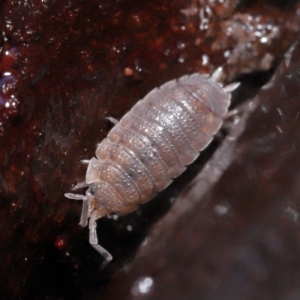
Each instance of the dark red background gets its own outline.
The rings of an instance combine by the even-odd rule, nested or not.
[[[299,168],[298,112],[300,108],[299,91],[299,48],[297,44],[287,66],[285,53],[298,38],[300,5],[295,1],[204,1],[163,0],[141,1],[11,1],[0,3],[1,48],[0,55],[0,260],[3,266],[0,270],[0,292],[3,299],[117,299],[139,298],[160,299],[296,299],[300,297],[299,282],[300,243],[298,214]],[[85,167],[78,163],[80,159],[93,157],[96,146],[112,127],[104,118],[108,115],[119,118],[150,90],[171,79],[193,72],[211,72],[220,65],[224,67],[228,82],[238,78],[243,84],[234,96],[233,107],[254,96],[259,88],[276,72],[272,84],[260,92],[254,112],[246,108],[250,115],[233,146],[221,154],[221,161],[228,165],[225,169],[213,165],[206,174],[221,174],[219,183],[207,181],[204,194],[195,188],[198,179],[192,180],[227,140],[220,135],[194,165],[168,189],[137,212],[115,221],[106,219],[98,221],[99,241],[114,255],[114,260],[104,272],[99,271],[103,259],[88,245],[88,230],[78,226],[81,204],[63,197],[73,184],[84,180]],[[140,295],[132,292],[142,277],[153,277],[153,285],[148,294]],[[149,243],[138,251],[139,246],[147,235]],[[221,206],[226,208],[225,215],[216,213]],[[161,217],[160,222],[148,233],[151,226]]]

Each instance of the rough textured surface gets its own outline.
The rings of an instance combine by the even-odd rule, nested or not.
[[[300,277],[300,242],[299,199],[300,162],[298,158],[300,145],[299,133],[300,129],[300,77],[299,73],[300,55],[300,43],[296,42],[290,50],[272,78],[261,90],[251,106],[254,111],[245,122],[236,124],[203,170],[179,196],[167,215],[153,227],[147,238],[147,243],[140,249],[132,266],[112,286],[110,295],[117,298],[122,295],[123,299],[222,299],[298,299],[300,295],[299,283]],[[125,287],[121,292],[118,286]],[[219,181],[212,187],[218,177]]]
[[[82,230],[78,225],[81,206],[77,203],[66,199],[62,196],[74,183],[82,180],[86,167],[79,165],[79,160],[93,156],[97,144],[107,133],[111,127],[104,118],[107,114],[119,118],[139,99],[153,88],[175,77],[198,71],[210,72],[220,65],[226,65],[229,80],[241,72],[254,72],[268,69],[270,65],[274,66],[295,38],[298,30],[297,2],[264,1],[264,11],[259,1],[209,1],[160,0],[150,1],[116,1],[113,6],[110,1],[25,1],[10,0],[0,3],[1,44],[0,53],[0,177],[0,259],[4,266],[0,270],[0,289],[4,298],[42,298],[55,299],[59,298],[90,299],[98,295],[105,297],[104,291],[110,284],[110,276],[121,268],[126,260],[133,257],[135,251],[149,228],[170,206],[170,202],[187,183],[217,146],[217,141],[191,170],[166,192],[136,213],[115,221],[102,219],[98,225],[100,243],[113,253],[115,260],[105,272],[99,273],[102,259],[87,243],[87,230]],[[264,214],[258,203],[251,211],[255,215]],[[235,189],[241,189],[248,180],[239,186],[232,178]],[[258,76],[254,76],[255,82],[248,81],[248,86],[257,85]],[[288,138],[283,138],[283,145],[291,146],[291,142],[284,143]],[[251,165],[249,170],[255,173],[255,165]],[[256,151],[258,160],[262,152]],[[205,220],[197,217],[199,224]],[[269,154],[267,162],[273,161]],[[224,28],[231,28],[229,33]]]

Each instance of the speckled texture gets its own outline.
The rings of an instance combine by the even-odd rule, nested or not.
[[[196,168],[182,177],[181,181],[136,213],[115,221],[102,219],[98,225],[100,243],[111,251],[116,259],[106,271],[98,273],[102,260],[88,244],[86,237],[87,231],[78,227],[81,205],[64,198],[63,193],[84,177],[85,167],[79,164],[79,160],[93,156],[97,144],[112,127],[103,117],[109,114],[118,119],[150,90],[173,78],[199,71],[208,73],[223,64],[230,80],[242,71],[254,72],[268,69],[270,65],[274,66],[298,34],[298,19],[296,2],[263,1],[265,10],[261,10],[260,1],[229,1],[224,4],[220,2],[176,1],[159,0],[151,1],[118,1],[111,5],[111,1],[26,1],[8,0],[0,4],[1,47],[0,52],[0,223],[0,259],[3,263],[0,273],[0,289],[5,298],[23,298],[34,299],[35,295],[48,299],[67,298],[80,299],[91,298],[99,294],[103,297],[103,290],[109,286],[111,274],[117,272],[127,259],[131,259],[150,226],[170,206],[169,199],[174,197],[196,172]],[[202,164],[217,146],[216,141],[198,164]],[[235,25],[230,36],[223,30],[228,24]],[[257,31],[268,36],[268,43],[262,43]],[[252,78],[257,85],[258,76],[248,77],[248,86],[252,86]],[[249,16],[261,18],[248,25]],[[240,24],[246,24],[247,30],[240,31]],[[244,49],[240,37],[249,48]],[[256,30],[259,22],[263,30]]]

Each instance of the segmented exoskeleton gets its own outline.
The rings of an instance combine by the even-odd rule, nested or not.
[[[97,146],[96,157],[88,161],[88,165],[85,182],[77,184],[72,190],[88,187],[85,195],[66,193],[66,197],[77,200],[83,200],[83,204],[80,225],[86,226],[89,218],[90,244],[109,262],[112,258],[111,254],[98,244],[96,229],[96,220],[107,215],[125,215],[137,209],[139,205],[148,201],[171,183],[173,178],[177,177],[199,156],[199,152],[205,149],[221,126],[228,111],[232,91],[236,89],[239,84],[235,83],[223,87],[219,81],[222,74],[222,68],[218,68],[211,76],[197,73],[179,78],[168,82],[158,88],[154,89],[141,100],[118,122],[114,118],[109,118],[116,124],[105,139]]]

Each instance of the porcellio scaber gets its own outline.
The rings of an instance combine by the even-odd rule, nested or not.
[[[85,195],[69,193],[64,195],[68,198],[83,201],[80,225],[87,226],[88,222],[90,231],[89,242],[105,259],[107,264],[112,258],[111,254],[97,243],[96,220],[104,216],[119,215],[125,215],[137,209],[139,205],[148,201],[165,188],[177,177],[199,156],[199,152],[206,148],[220,128],[227,114],[231,98],[231,92],[237,88],[240,83],[233,83],[223,87],[219,81],[222,74],[222,68],[218,68],[212,75],[195,73],[172,80],[159,87],[152,90],[118,121],[113,118],[109,118],[115,125],[104,140],[99,144],[96,150],[96,157],[84,162],[88,163],[85,182],[78,183],[72,190],[88,187]]]

